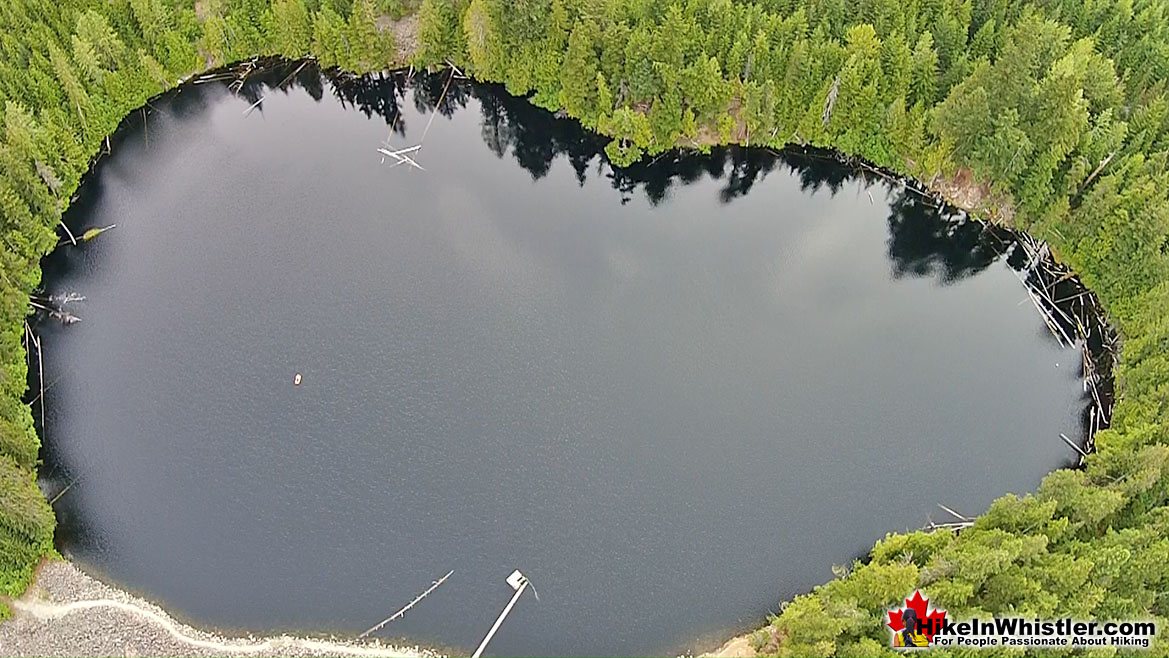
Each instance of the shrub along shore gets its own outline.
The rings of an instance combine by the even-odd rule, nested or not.
[[[1093,437],[1095,450],[1078,469],[1055,470],[1030,496],[1003,496],[969,527],[889,535],[834,580],[788,603],[757,637],[765,651],[787,655],[889,654],[885,609],[917,587],[956,617],[1013,613],[1020,616],[1165,620],[1169,594],[1169,95],[1169,4],[1151,0],[316,0],[9,0],[0,4],[0,211],[5,247],[0,258],[0,594],[16,595],[25,588],[39,559],[52,551],[53,513],[35,483],[39,441],[26,395],[29,299],[40,283],[39,259],[57,244],[59,219],[96,154],[124,116],[194,72],[259,55],[315,57],[322,66],[363,73],[393,65],[456,66],[481,80],[497,81],[542,107],[563,111],[612,140],[605,151],[617,167],[677,147],[701,149],[723,143],[778,147],[792,143],[830,148],[924,183],[980,217],[1028,232],[1095,291],[1125,344],[1116,370],[1117,403]]]

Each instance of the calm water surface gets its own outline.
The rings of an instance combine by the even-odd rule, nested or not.
[[[512,593],[503,580],[514,567],[530,575],[540,599],[525,594],[489,649],[492,654],[641,654],[702,650],[778,609],[778,602],[822,582],[888,532],[944,519],[938,502],[975,515],[1003,492],[1026,492],[1069,456],[1057,433],[1080,433],[1079,353],[1058,348],[1031,305],[996,236],[973,224],[954,223],[916,198],[819,157],[737,150],[665,158],[619,173],[604,164],[595,138],[492,87],[455,84],[415,156],[427,171],[383,163],[376,149],[389,135],[396,148],[419,142],[444,79],[329,82],[307,69],[279,91],[288,68],[252,82],[238,97],[219,84],[194,85],[154,102],[146,125],[131,117],[68,215],[75,231],[115,223],[119,227],[81,248],[61,249],[45,263],[48,290],[86,294],[78,325],[45,327],[49,400],[45,479],[77,483],[60,502],[62,549],[95,573],[148,596],[186,619],[231,629],[359,632],[391,613],[451,568],[451,579],[386,633],[470,652]],[[244,113],[263,94],[262,110]]]

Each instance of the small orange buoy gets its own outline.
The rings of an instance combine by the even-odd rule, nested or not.
[[[296,373],[294,379],[294,386],[298,386],[301,384],[302,380],[302,376],[300,373]]]

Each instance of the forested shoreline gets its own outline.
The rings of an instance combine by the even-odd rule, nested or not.
[[[362,73],[395,65],[456,66],[481,80],[497,81],[542,107],[563,112],[612,139],[605,151],[616,167],[677,147],[702,149],[723,143],[778,147],[792,143],[832,148],[957,195],[978,215],[1002,220],[1043,240],[1096,291],[1124,340],[1111,428],[1101,431],[1083,468],[1049,474],[1035,495],[1002,497],[970,529],[890,535],[833,581],[789,603],[757,638],[764,650],[787,655],[865,655],[889,653],[885,608],[918,586],[956,617],[1012,612],[1025,616],[1164,620],[1169,572],[1169,269],[1169,6],[1150,0],[1045,1],[1001,0],[776,0],[752,2],[630,0],[199,0],[14,0],[0,5],[0,94],[4,101],[4,128],[0,146],[0,208],[4,223],[0,318],[0,592],[14,596],[25,588],[40,557],[52,551],[53,514],[34,482],[39,442],[25,394],[29,363],[24,344],[30,295],[40,283],[39,259],[57,244],[60,217],[105,138],[126,114],[194,72],[256,55],[315,56],[321,65]],[[393,29],[400,21],[417,21],[409,61],[400,61]]]

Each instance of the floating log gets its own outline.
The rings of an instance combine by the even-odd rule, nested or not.
[[[251,104],[248,108],[243,111],[243,116],[247,116],[265,100],[265,97],[261,96],[258,100]]]
[[[47,316],[68,325],[80,322],[81,318],[70,313],[53,307],[42,304],[30,298],[30,305],[38,309],[45,311]]]
[[[235,76],[229,73],[217,73],[215,74],[208,74],[200,77],[193,81],[193,84],[205,84],[205,83],[223,80],[232,80]]]
[[[34,301],[43,303],[60,305],[75,302],[85,301],[85,297],[75,292],[69,292],[56,295],[45,296],[34,294],[30,296],[30,302]]]
[[[1081,458],[1084,458],[1088,456],[1087,452],[1068,437],[1063,433],[1058,434],[1062,440],[1068,445],[1073,448],[1076,452],[1080,454]]]
[[[50,310],[48,316],[63,323],[63,324],[70,325],[81,321],[81,318],[70,313],[62,311]]]
[[[50,507],[54,506],[57,501],[62,497],[76,484],[79,478],[70,482],[48,502]]]
[[[63,219],[58,221],[61,226],[65,231],[68,236],[69,241],[72,245],[76,245],[77,241],[75,237]]]
[[[288,76],[279,84],[277,86],[278,89],[281,89],[298,74],[302,71],[304,67],[308,64],[310,60],[306,59]]]
[[[929,530],[945,529],[960,530],[972,527],[976,522],[972,520],[968,521],[961,521],[940,523],[936,523],[931,520],[925,528]]]
[[[87,242],[95,238],[103,233],[116,227],[116,224],[112,224],[107,226],[91,228],[84,232],[81,238],[82,242]]]
[[[462,79],[466,79],[467,77],[450,59],[446,59],[445,62],[456,75]]]
[[[962,521],[970,521],[970,518],[958,513],[954,510],[942,504],[938,503],[938,507],[950,514],[956,518]]]
[[[454,70],[452,66],[451,72],[432,113],[424,129],[422,136],[419,141],[419,148],[423,142],[428,132],[435,117],[438,113],[440,109],[451,84],[454,78]]]
[[[392,615],[359,635],[359,639],[363,638],[380,629],[387,624],[404,615],[410,609],[442,584],[454,573],[452,569],[434,583],[409,603]]]
[[[398,158],[405,154],[415,152],[421,149],[421,145],[417,145],[393,151],[386,148],[378,148],[378,151],[386,155],[393,157]]]
[[[256,66],[256,59],[254,58],[238,66],[235,71],[235,80],[227,86],[233,93],[237,95],[245,83],[247,78]]]
[[[394,158],[396,161],[394,166],[402,164],[408,164],[420,170],[425,171],[425,169],[412,158],[405,154],[419,151],[421,148],[421,144],[394,151],[381,147],[376,150],[383,155]]]

